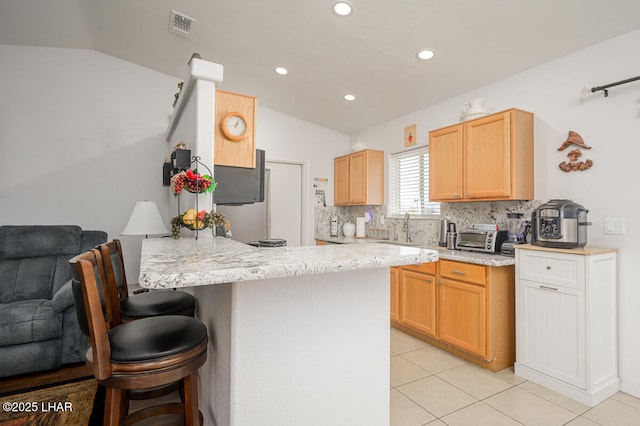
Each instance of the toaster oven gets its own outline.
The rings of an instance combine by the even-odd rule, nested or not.
[[[463,250],[490,253],[494,253],[499,252],[502,244],[507,238],[507,231],[494,229],[492,230],[486,230],[473,228],[462,230],[458,233],[457,246],[458,249]]]

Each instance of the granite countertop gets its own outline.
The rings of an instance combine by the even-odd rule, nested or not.
[[[432,247],[432,249],[437,251],[440,259],[450,260],[471,263],[489,266],[508,266],[515,265],[515,257],[504,256],[495,254],[457,250],[448,250],[442,247]]]
[[[342,244],[300,247],[258,248],[225,238],[207,238],[198,239],[186,238],[176,240],[165,238],[147,239],[143,240],[139,283],[144,288],[172,288],[197,286],[242,281],[299,276],[431,262],[438,261],[438,252],[434,250],[414,247],[404,247],[373,243],[364,243],[357,246]]]
[[[437,251],[440,259],[450,260],[477,264],[489,266],[508,266],[515,265],[515,257],[511,257],[494,254],[456,250],[448,250],[445,248],[437,246],[425,246],[411,245],[408,247],[415,247],[424,248]],[[379,244],[387,242],[396,246],[403,243],[392,241],[366,238],[342,237],[317,238],[318,240],[325,241],[338,245],[341,244],[352,244],[375,243]]]

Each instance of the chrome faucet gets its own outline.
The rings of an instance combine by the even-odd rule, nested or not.
[[[402,229],[402,230],[406,232],[406,240],[409,244],[411,241],[410,222],[410,217],[409,212],[406,212],[405,216],[404,217],[404,223]]]

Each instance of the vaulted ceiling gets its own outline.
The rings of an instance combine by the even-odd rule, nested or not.
[[[224,66],[224,81],[221,88],[257,96],[259,105],[347,134],[379,124],[610,38],[640,28],[640,0],[349,0],[355,10],[349,17],[338,17],[332,10],[333,0],[0,0],[0,44],[61,47],[93,49],[181,79],[186,75],[186,63],[193,53]],[[168,32],[170,10],[175,10],[195,19],[189,39]],[[436,57],[428,61],[417,60],[416,53],[423,48],[435,49]],[[289,74],[283,77],[273,71],[278,66],[287,67]],[[358,97],[351,103],[342,98],[348,92]]]

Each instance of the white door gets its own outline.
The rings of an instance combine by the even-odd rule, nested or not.
[[[270,190],[269,192],[271,209],[270,214],[271,227],[270,238],[282,238],[287,240],[287,245],[297,247],[301,245],[302,197],[302,191],[303,171],[302,164],[270,161],[266,161],[266,166],[270,171]]]
[[[245,242],[269,238],[279,238],[287,240],[287,246],[301,246],[302,203],[303,165],[299,163],[293,163],[268,160],[265,164],[265,202],[238,206],[218,206],[217,210],[230,220],[233,240]]]

